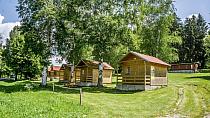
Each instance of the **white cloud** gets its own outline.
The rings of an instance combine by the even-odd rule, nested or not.
[[[0,14],[0,24],[2,24],[4,17],[5,16],[1,16]]]
[[[2,42],[3,40],[3,44],[7,43],[5,41],[6,38],[9,38],[9,34],[12,29],[16,26],[19,26],[20,24],[20,22],[13,22],[7,23],[3,23],[4,18],[5,17],[0,14],[0,34],[1,34],[3,38]]]

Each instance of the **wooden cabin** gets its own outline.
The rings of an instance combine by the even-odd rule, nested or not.
[[[199,68],[200,63],[182,63],[178,64],[171,64],[170,72],[174,72],[183,73],[187,72],[190,73],[197,72],[198,70],[198,66]]]
[[[62,82],[68,82],[73,79],[73,65],[69,64],[62,64],[61,68],[60,69],[59,81]]]
[[[121,80],[118,76],[117,82],[117,86],[116,88],[120,90],[149,90],[157,88],[160,88],[161,86],[165,86],[168,84],[167,73],[167,69],[170,65],[157,58],[147,55],[142,54],[135,52],[130,52],[122,58],[119,63],[122,69],[121,76],[122,76]]]
[[[99,72],[98,67],[100,62],[92,60],[81,60],[77,65],[75,69],[76,70],[75,73],[75,78],[76,80],[80,80],[79,85],[82,86],[96,86],[98,82],[98,70]],[[114,68],[110,66],[110,65],[105,62],[103,62],[103,83],[112,83],[112,72]]]
[[[48,77],[51,78],[57,78],[58,79],[60,75],[60,70],[61,66],[50,66],[48,69]]]

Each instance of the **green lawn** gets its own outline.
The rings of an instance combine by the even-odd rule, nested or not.
[[[115,85],[106,85],[106,87],[100,89],[87,87],[83,89],[83,106],[79,106],[79,91],[65,88],[62,88],[62,85],[56,85],[55,92],[52,92],[52,83],[49,83],[47,88],[42,88],[38,86],[39,82],[21,81],[16,82],[6,81],[0,81],[0,117],[13,117],[18,118],[27,117],[38,117],[36,118],[45,117],[90,117],[135,117],[176,117],[174,116],[183,117],[200,117],[207,116],[210,112],[210,73],[197,73],[195,74],[169,74],[169,83],[168,87],[163,88],[151,91],[133,92],[123,92],[115,90]],[[24,86],[29,83],[34,83],[34,88],[29,91]]]

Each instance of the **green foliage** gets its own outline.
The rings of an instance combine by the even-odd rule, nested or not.
[[[30,78],[35,77],[35,76],[40,74],[41,66],[40,62],[41,58],[34,53],[31,49],[27,47],[27,44],[26,44],[24,35],[22,35],[20,30],[19,27],[16,27],[11,31],[10,36],[10,40],[7,40],[6,48],[4,52],[4,59],[6,63],[7,66],[12,69],[12,72],[16,74],[16,75],[20,73],[20,74],[24,74],[26,78],[28,77]]]
[[[105,61],[113,63],[115,65],[118,61],[117,59],[114,61],[113,57],[118,57],[122,56],[122,54],[132,50],[137,51],[159,57],[164,60],[170,62],[178,59],[177,50],[170,46],[175,43],[180,42],[180,40],[174,32],[171,33],[169,28],[171,27],[173,19],[174,11],[172,1],[165,0],[161,1],[156,0],[154,1],[144,1],[146,0],[136,1],[131,0],[125,1],[112,1],[108,0],[103,2],[91,0],[86,2],[80,1],[75,2],[75,1],[64,0],[56,4],[58,13],[57,17],[56,30],[56,41],[58,45],[58,49],[61,55],[68,58],[69,62],[76,61],[76,62],[83,57],[84,52],[80,50],[88,47],[92,47],[92,53],[87,53],[90,57],[94,59],[99,60],[103,59]],[[122,45],[126,50],[121,51]],[[117,53],[112,53],[116,50],[120,50]]]
[[[206,60],[205,59],[206,62],[206,67],[209,68],[210,68],[210,35],[207,35],[204,40],[204,44],[205,50],[206,54],[205,52],[206,56],[205,54]]]
[[[141,0],[137,1],[129,0],[125,0],[121,1],[117,0],[90,0],[86,1],[78,0],[39,0],[35,1],[31,0],[19,0],[19,5],[17,10],[21,19],[21,28],[25,37],[25,41],[29,49],[41,58],[42,65],[47,65],[49,61],[47,61],[50,56],[59,54],[70,63],[77,63],[79,60],[84,58],[107,61],[115,66],[121,56],[129,51],[136,51],[157,57],[167,62],[187,62],[198,61],[205,65],[205,57],[204,59],[205,52],[203,44],[203,39],[207,29],[205,21],[200,14],[197,18],[187,19],[183,27],[180,20],[175,13],[175,11],[172,0]]]
[[[204,39],[207,33],[208,26],[207,26],[206,22],[203,17],[199,14],[198,17],[197,17],[193,15],[192,18],[187,18],[185,21],[182,32],[183,44],[180,48],[181,48],[180,53],[180,61],[183,62],[200,62],[202,67],[202,69],[205,65],[206,64],[205,59],[206,51],[204,45]]]

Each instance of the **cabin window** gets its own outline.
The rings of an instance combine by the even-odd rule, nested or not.
[[[131,69],[132,68],[128,67],[127,68],[126,74],[129,75],[131,74]]]
[[[82,72],[83,75],[85,73],[83,69]]]

